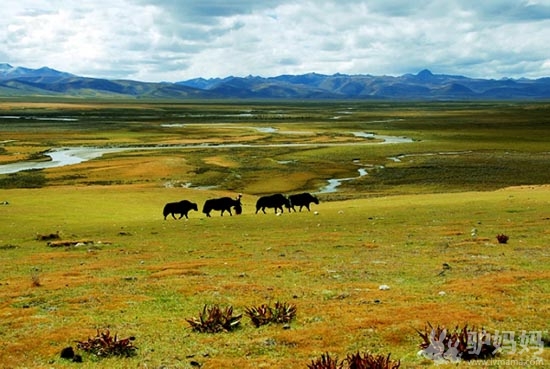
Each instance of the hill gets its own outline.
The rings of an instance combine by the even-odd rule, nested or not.
[[[299,75],[282,75],[274,77],[264,77],[256,76],[216,78],[209,79],[199,78],[173,83],[166,82],[154,83],[129,80],[103,79],[83,77],[45,67],[37,69],[14,67],[9,64],[0,64],[0,96],[62,96],[95,97],[194,99],[357,99],[424,100],[507,100],[526,99],[537,100],[550,98],[550,78],[530,79],[479,79],[453,75],[435,74],[426,69],[416,74],[407,74],[400,76],[348,75],[342,74],[326,75],[315,73]]]

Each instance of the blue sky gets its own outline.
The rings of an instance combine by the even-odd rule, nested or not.
[[[309,0],[232,0],[3,0],[0,21],[0,63],[36,68],[44,66],[84,76],[172,82],[199,77],[216,77],[256,75],[267,77],[283,74],[322,73],[397,75],[417,72],[426,67],[435,73],[454,74],[485,78],[521,77],[534,78],[550,76],[550,0]]]

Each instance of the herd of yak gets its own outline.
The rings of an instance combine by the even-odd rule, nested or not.
[[[284,212],[283,208],[286,207],[289,212],[296,211],[295,207],[298,206],[300,212],[304,206],[309,212],[311,203],[319,204],[318,198],[308,193],[295,194],[287,197],[280,193],[272,195],[260,197],[257,201],[256,206],[256,215],[260,210],[265,214],[265,208],[273,208],[275,212]],[[204,204],[202,212],[209,218],[211,210],[221,211],[221,217],[226,210],[232,216],[232,207],[236,214],[241,214],[242,210],[241,195],[239,194],[235,199],[228,197],[224,197],[206,200]],[[165,205],[163,211],[165,221],[167,216],[171,214],[174,219],[181,219],[184,215],[187,219],[189,211],[193,210],[198,211],[197,204],[187,200],[183,200],[178,202],[170,202]],[[179,218],[176,218],[176,214],[180,214]]]

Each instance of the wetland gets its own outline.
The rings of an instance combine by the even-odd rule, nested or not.
[[[23,170],[50,168],[43,172],[50,184],[131,183],[190,183],[204,187],[214,186],[257,194],[279,191],[335,192],[329,181],[335,182],[340,196],[377,195],[386,192],[432,191],[473,189],[488,190],[513,185],[546,183],[545,164],[548,157],[546,103],[397,103],[323,102],[313,103],[239,102],[232,103],[156,102],[67,102],[58,104],[5,102],[0,105],[0,128],[3,137],[0,146],[0,175],[14,174]]]
[[[516,348],[529,333],[528,351],[513,350],[510,341],[499,358],[527,361],[526,367],[537,368],[549,361],[548,329],[550,282],[550,211],[550,103],[538,102],[238,101],[137,101],[64,99],[47,101],[7,99],[0,101],[0,229],[0,366],[8,368],[193,368],[303,368],[325,353],[342,358],[353,352],[370,352],[401,360],[401,368],[435,367],[433,360],[417,355],[421,341],[418,331],[428,326],[470,327],[471,331],[514,332]],[[100,358],[84,353],[80,365],[60,358],[60,350],[107,328],[119,337],[135,336],[136,356]],[[211,334],[194,332],[187,323],[208,305],[230,306],[244,318],[236,331]],[[255,214],[255,201],[264,194],[314,192],[320,200],[310,211]],[[296,305],[297,317],[287,325],[252,326],[244,313],[247,308],[280,301]],[[242,194],[242,215],[206,217],[199,210],[207,199]],[[190,211],[188,219],[163,219],[163,205],[184,199],[197,203],[199,211]],[[483,367],[498,368],[500,363],[481,360]],[[457,368],[470,367],[468,362],[447,364]],[[495,236],[504,234],[509,239],[502,245]],[[31,163],[45,167],[23,167]]]

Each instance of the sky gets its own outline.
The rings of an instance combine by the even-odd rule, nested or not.
[[[31,68],[48,67],[82,76],[113,79],[128,79],[153,82],[176,82],[200,77],[207,78],[250,75],[266,77],[307,73],[336,74],[402,75],[428,69],[437,74],[453,74],[479,78],[537,78],[550,76],[550,0],[233,0],[3,0],[0,21],[0,63]]]

